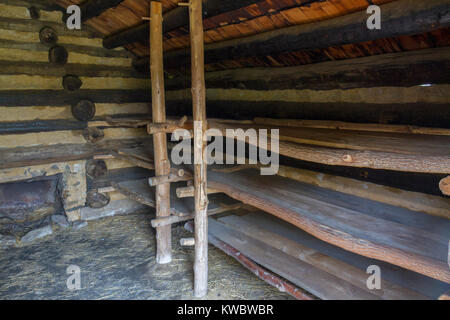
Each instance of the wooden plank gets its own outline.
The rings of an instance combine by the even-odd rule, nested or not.
[[[14,107],[21,106],[53,106],[70,105],[84,99],[90,100],[96,103],[121,103],[144,102],[149,102],[148,91],[146,90],[128,90],[92,89],[83,89],[73,92],[69,92],[62,90],[0,90],[0,106]]]
[[[365,280],[370,276],[365,272],[369,266],[376,265],[380,267],[382,275],[382,281],[387,281],[381,285],[381,290],[369,290],[377,295],[392,295],[407,296],[424,299],[435,299],[444,291],[450,288],[450,285],[408,270],[400,268],[382,261],[371,259],[349,252],[320,240],[314,237],[290,224],[264,212],[257,211],[237,216],[233,215],[218,218],[219,222],[224,223],[231,228],[267,243],[272,246],[270,242],[272,235],[274,236],[273,247],[280,248],[286,243],[285,252],[299,259],[305,259],[324,271],[334,273],[343,278],[356,273],[350,272],[356,268],[358,273],[363,272],[365,283],[358,283],[364,290],[366,286]],[[327,257],[324,261],[337,261],[336,265],[325,263],[319,257]],[[306,248],[304,252],[295,250],[297,245]],[[247,226],[257,232],[246,232]],[[345,271],[350,266],[349,273]],[[232,220],[239,221],[239,225]],[[277,239],[282,240],[280,243]],[[314,252],[318,253],[317,257]]]
[[[450,271],[447,264],[448,245],[447,238],[414,228],[404,226],[396,222],[388,222],[361,212],[337,206],[326,201],[314,199],[308,196],[295,193],[299,183],[282,178],[259,176],[257,172],[248,170],[235,173],[227,173],[209,172],[209,186],[222,191],[231,197],[259,208],[291,223],[320,239],[352,252],[391,263],[445,282],[450,283]]]
[[[272,232],[269,226],[262,228],[260,223],[256,221],[259,215],[257,214],[250,214],[243,217],[233,215],[217,219],[218,222],[224,224],[227,228],[235,230],[251,238],[262,242],[271,247],[275,250],[279,250],[308,264],[320,270],[324,271],[350,283],[357,287],[381,298],[381,299],[396,300],[426,299],[426,297],[413,291],[391,283],[381,278],[381,289],[377,289],[371,290],[367,288],[367,282],[368,275],[365,270],[360,269],[301,244],[276,233]]]
[[[447,177],[442,179],[439,184],[439,187],[443,194],[446,195],[450,196],[450,176]]]
[[[81,20],[84,22],[100,15],[104,12],[119,5],[119,4],[123,2],[123,0],[87,0],[89,1],[85,1],[80,5],[81,15]]]
[[[131,55],[128,51],[122,50],[110,50],[103,48],[84,45],[78,44],[65,44],[62,46],[69,51],[75,53],[68,57],[70,63],[74,55],[81,54],[86,55],[82,57],[87,61],[86,57],[119,58],[131,58]],[[34,43],[19,41],[12,39],[0,39],[0,48],[21,50],[28,51],[32,51],[36,53],[48,53],[48,46],[39,42],[34,42]],[[130,66],[131,64],[131,59],[130,60]]]
[[[450,165],[449,148],[440,149],[437,145],[432,154],[423,154],[420,150],[416,149],[416,153],[412,154],[412,149],[408,150],[407,146],[403,147],[402,153],[398,153],[390,147],[386,152],[379,148],[374,146],[372,151],[370,146],[364,146],[360,145],[361,149],[355,145],[350,149],[330,148],[331,144],[317,146],[305,144],[294,143],[290,141],[282,141],[287,138],[280,133],[279,150],[279,154],[297,159],[331,165],[335,165],[359,167],[363,167],[401,171],[437,173],[450,173]],[[217,122],[209,124],[211,128],[215,128],[220,131],[223,136],[234,139],[236,138],[234,132],[227,132],[227,129],[237,129],[247,126],[244,124],[239,125],[227,124],[221,124]],[[443,139],[447,146],[449,137],[445,136],[437,136],[438,140]],[[266,149],[271,150],[271,145],[268,141]],[[236,137],[245,143],[245,137]],[[409,139],[410,144],[414,145],[414,139]],[[349,147],[352,142],[349,138],[349,144],[345,147]],[[377,139],[371,140],[376,143]],[[308,143],[314,142],[309,139]],[[428,136],[434,139],[435,136]],[[248,143],[255,143],[251,141]]]
[[[2,149],[0,153],[0,169],[4,169],[28,166],[51,163],[89,159],[96,155],[108,153],[112,150],[116,150],[121,148],[142,149],[146,150],[145,145],[149,143],[149,138],[141,138],[139,139],[129,139],[109,140],[95,144],[62,144],[32,147],[23,147],[8,149]]]
[[[284,166],[280,166],[279,170],[277,174],[281,176],[320,187],[380,202],[404,208],[411,210],[430,214],[439,217],[450,219],[450,200],[440,197],[419,192],[413,192],[368,182],[363,182],[358,180],[297,168]]]
[[[178,216],[172,215],[168,217],[161,218],[155,219],[152,220],[151,223],[153,227],[158,227],[166,225],[171,225],[173,224],[187,221],[192,220],[195,218],[195,213],[193,212],[183,216]],[[239,203],[238,203],[234,205],[226,206],[221,205],[217,208],[213,208],[215,209],[208,210],[208,217],[210,216],[235,210],[242,208],[243,204]]]
[[[152,93],[152,119],[154,123],[161,123],[166,121],[165,99],[164,86],[163,59],[162,19],[162,6],[160,2],[150,1],[150,15],[151,19],[150,26],[150,41],[152,44],[150,52],[150,61]],[[167,138],[165,133],[155,133],[153,138],[155,165],[155,173],[159,176],[170,174],[170,164],[167,151]],[[156,261],[161,264],[165,264],[171,262],[171,252],[172,248],[171,241],[171,225],[156,228],[157,250],[156,257]],[[170,215],[170,182],[156,186],[156,196],[157,202],[156,217],[165,217]]]
[[[415,0],[398,0],[380,6],[383,16],[383,27],[379,30],[369,30],[366,25],[368,14],[364,11],[351,14],[324,21],[274,30],[247,37],[209,44],[205,46],[205,64],[226,60],[233,60],[250,57],[261,56],[268,56],[284,52],[319,49],[398,36],[417,34],[450,26],[450,20],[447,16],[448,4],[446,0],[433,0],[419,3]],[[181,49],[168,52],[165,57],[165,64],[167,68],[175,68],[188,65],[189,61],[189,49]]]
[[[41,9],[49,11],[61,11],[61,8],[52,1],[50,0],[1,0],[0,3],[3,4],[14,6],[21,6],[25,7],[34,6],[39,9]]]

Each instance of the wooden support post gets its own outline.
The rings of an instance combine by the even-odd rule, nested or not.
[[[195,227],[195,250],[194,273],[194,295],[197,297],[202,297],[206,295],[207,291],[208,265],[208,242],[207,209],[208,205],[207,192],[207,179],[206,142],[203,138],[207,129],[206,114],[206,96],[204,66],[204,38],[203,31],[202,0],[191,0],[189,8],[191,52],[193,116],[194,124],[194,171],[195,203],[195,215],[194,219]]]
[[[183,216],[177,216],[171,215],[171,216],[152,220],[151,223],[153,227],[157,227],[167,225],[169,225],[185,221],[193,220],[195,216],[195,214],[194,213]],[[208,210],[208,216],[216,215],[217,214],[240,209],[244,207],[245,205],[241,203],[236,203],[238,204],[226,206],[228,205],[221,205],[221,206],[214,209]]]
[[[154,123],[164,123],[166,120],[164,82],[163,65],[163,49],[162,26],[162,6],[161,2],[151,1],[150,8],[150,41],[151,45],[150,52],[150,64],[152,91],[152,119]],[[157,176],[170,175],[170,166],[167,149],[167,138],[165,133],[161,132],[153,135],[154,152],[155,160],[155,171]],[[171,226],[163,226],[156,229],[157,250],[156,259],[157,263],[163,264],[171,262]],[[156,217],[164,217],[170,215],[170,183],[156,185]]]

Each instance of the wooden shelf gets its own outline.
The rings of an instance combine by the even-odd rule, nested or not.
[[[360,255],[391,263],[445,282],[450,283],[450,270],[447,263],[448,251],[448,242],[450,238],[450,222],[445,219],[407,210],[313,186],[277,176],[261,176],[257,170],[250,169],[229,173],[209,171],[208,176],[208,187],[221,191],[231,197],[272,214],[294,225],[319,239]]]
[[[315,128],[264,125],[256,124],[236,124],[210,121],[210,126],[219,130],[225,135],[227,129],[267,129],[269,135],[271,129],[279,129],[279,154],[301,160],[331,165],[362,167],[400,171],[435,173],[450,173],[450,136],[442,135],[417,134],[388,132],[379,132],[346,130]]]
[[[448,284],[427,277],[386,263],[351,253],[317,239],[287,223],[263,212],[248,213],[209,219],[209,231],[211,238],[217,238],[234,248],[257,263],[322,299],[403,299],[407,300],[420,299],[436,299],[450,287]],[[381,290],[369,290],[366,285],[367,277],[367,267],[374,264],[379,266],[382,271]]]

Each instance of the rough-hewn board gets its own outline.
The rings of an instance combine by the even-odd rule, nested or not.
[[[298,127],[313,128],[330,129],[350,131],[386,132],[397,133],[416,134],[439,135],[450,136],[450,129],[444,128],[423,127],[407,125],[392,125],[384,124],[362,123],[357,123],[337,121],[315,120],[289,119],[253,118],[253,123],[261,125],[288,127]]]
[[[380,30],[369,30],[366,25],[368,15],[365,11],[314,23],[289,27],[263,33],[248,37],[210,44],[205,46],[205,64],[226,60],[233,60],[247,57],[264,56],[285,52],[317,49],[392,37],[422,33],[450,26],[449,3],[444,0],[435,0],[418,2],[414,0],[399,0],[381,6],[383,25]],[[169,52],[165,56],[165,67],[172,68],[189,65],[189,49],[181,49]]]
[[[450,158],[446,149],[441,155],[439,151],[432,155],[424,154],[419,152],[415,154],[404,154],[392,152],[378,151],[372,151],[367,149],[357,150],[334,148],[305,144],[301,144],[282,140],[278,142],[279,150],[279,154],[296,159],[313,162],[331,165],[349,166],[401,171],[435,173],[450,173]],[[240,125],[211,123],[211,128],[215,128],[219,130],[222,135],[233,139],[237,137],[232,132],[227,133],[227,129],[234,129],[244,126]],[[271,151],[271,142],[267,141],[267,149]],[[245,137],[238,137],[236,138],[245,142]],[[437,136],[440,138],[449,138],[446,136]]]
[[[85,129],[89,127],[89,123],[84,121],[72,120],[73,116],[71,119],[61,119],[41,120],[5,122],[0,122],[0,135],[5,134],[15,134],[22,133],[41,132],[56,131],[65,130],[63,131],[72,130],[81,130]],[[112,115],[113,118],[119,117],[120,119],[124,119],[124,116],[133,117],[133,119],[138,119],[136,118],[142,117],[144,120],[146,115],[131,115],[133,114],[122,115]],[[111,127],[120,128],[122,127],[127,128],[127,126],[116,125],[114,126],[101,126],[95,126],[100,129]]]
[[[97,57],[114,58],[130,58],[131,54],[127,51],[123,50],[111,50],[90,46],[81,45],[73,44],[63,44],[62,46],[66,48],[68,51],[78,53],[85,54]],[[14,49],[18,49],[31,51],[44,52],[48,52],[49,47],[43,44],[39,43],[33,43],[27,42],[17,41],[6,39],[0,39],[0,48]]]
[[[447,71],[450,67],[450,47],[443,47],[416,51],[387,54],[346,60],[334,61],[292,67],[274,68],[253,68],[235,69],[205,73],[207,87],[211,88],[264,90],[301,89],[323,90],[338,89],[346,89],[368,87],[384,87],[388,86],[403,87],[425,84],[444,84],[450,82],[450,76]],[[172,90],[190,87],[190,77],[183,76],[167,80],[166,89]]]
[[[363,213],[344,208],[319,200],[295,193],[297,182],[291,181],[281,178],[260,176],[257,171],[241,173],[225,173],[209,172],[209,185],[213,188],[222,191],[231,197],[259,208],[291,223],[320,239],[352,252],[391,263],[445,282],[450,283],[450,271],[447,264],[448,242],[444,236],[439,237],[431,233],[372,217]]]

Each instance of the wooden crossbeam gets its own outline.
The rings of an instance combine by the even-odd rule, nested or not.
[[[380,6],[382,14],[382,28],[378,30],[369,30],[366,25],[368,14],[363,11],[314,23],[299,25],[261,33],[256,35],[205,45],[205,63],[208,64],[226,60],[235,60],[243,58],[274,55],[285,52],[319,49],[405,35],[419,34],[450,26],[450,20],[447,13],[449,8],[448,1],[443,0],[418,1],[414,0],[398,0]],[[188,48],[171,51],[165,55],[165,68],[175,68],[188,65],[190,53]],[[140,70],[145,68],[141,65],[146,63],[146,59],[137,59],[134,66]]]

